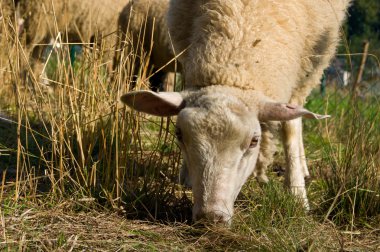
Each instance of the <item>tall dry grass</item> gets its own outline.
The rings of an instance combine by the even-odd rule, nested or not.
[[[6,25],[4,20],[2,36],[2,73],[3,77],[1,89],[2,98],[1,105],[4,111],[1,123],[8,125],[1,131],[7,138],[1,138],[1,142],[7,145],[7,155],[1,157],[8,166],[3,186],[12,189],[11,193],[15,201],[25,197],[34,200],[44,195],[53,201],[60,198],[68,197],[93,200],[136,216],[140,214],[153,220],[160,217],[166,218],[167,212],[176,218],[183,218],[183,211],[176,213],[176,205],[180,206],[189,204],[189,200],[176,186],[180,154],[170,129],[173,123],[169,118],[156,118],[138,114],[129,110],[119,102],[119,97],[132,88],[142,89],[148,86],[144,76],[149,75],[148,62],[141,62],[141,75],[137,84],[133,82],[131,62],[135,62],[136,58],[143,59],[138,53],[125,52],[121,49],[120,67],[113,72],[104,55],[115,49],[117,39],[115,33],[109,36],[115,36],[115,44],[95,48],[92,44],[84,44],[82,55],[73,62],[70,58],[69,44],[58,40],[46,54],[45,73],[32,71],[33,67],[24,49],[22,38],[17,37],[13,25]]]

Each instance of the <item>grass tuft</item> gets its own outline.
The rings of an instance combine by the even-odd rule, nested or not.
[[[318,169],[319,179],[316,184],[322,195],[317,207],[319,212],[324,215],[324,219],[329,219],[338,225],[359,226],[371,225],[372,221],[378,217],[380,213],[380,132],[379,101],[376,96],[363,99],[353,98],[346,94],[339,92],[332,94],[328,99],[319,109],[336,115],[327,122],[318,134],[310,134],[306,136],[322,151],[318,153],[319,158],[315,165]],[[317,108],[322,99],[317,99],[309,103],[309,107]]]

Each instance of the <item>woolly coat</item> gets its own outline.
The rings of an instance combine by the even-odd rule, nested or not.
[[[336,0],[332,1],[324,0],[291,0],[287,1],[273,0],[269,1],[251,0],[195,0],[191,1],[183,0],[172,0],[168,17],[170,33],[177,53],[186,50],[180,61],[184,67],[185,81],[188,88],[199,88],[212,85],[223,85],[258,91],[272,99],[279,102],[292,102],[302,104],[312,88],[318,84],[323,69],[327,67],[339,40],[339,31],[349,0]]]
[[[80,0],[19,0],[19,11],[21,16],[25,21],[25,32],[27,45],[31,45],[43,41],[48,42],[51,38],[55,38],[59,30],[62,34],[62,36],[67,38],[68,42],[75,43],[89,43],[97,35],[103,37],[117,31],[117,21],[119,14],[124,6],[130,1],[128,0]]]

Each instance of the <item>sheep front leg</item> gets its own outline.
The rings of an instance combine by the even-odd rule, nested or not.
[[[283,122],[282,128],[283,134],[283,141],[286,158],[287,166],[285,176],[285,185],[289,187],[292,193],[298,197],[303,201],[304,206],[306,210],[309,210],[309,205],[305,185],[305,181],[304,177],[309,174],[307,169],[303,145],[302,140],[302,118],[298,118],[290,121]]]
[[[302,121],[301,117],[300,119],[300,134],[298,135],[299,137],[299,147],[300,145],[299,155],[301,162],[302,169],[304,178],[309,178],[310,176],[310,175],[307,164],[306,160],[306,156],[304,147],[303,138]]]

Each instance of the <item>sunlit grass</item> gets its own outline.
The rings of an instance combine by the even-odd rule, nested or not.
[[[325,103],[322,99],[310,100],[309,107],[327,112],[334,115],[324,126],[319,128],[318,133],[306,135],[312,145],[310,149],[316,147],[320,150],[318,154],[319,158],[315,165],[318,169],[319,180],[318,184],[323,195],[323,199],[318,208],[320,213],[325,215],[325,219],[330,219],[340,225],[369,225],[373,219],[379,216],[380,202],[380,132],[379,101],[375,95],[364,98],[353,98],[348,94],[337,92],[331,95]]]

